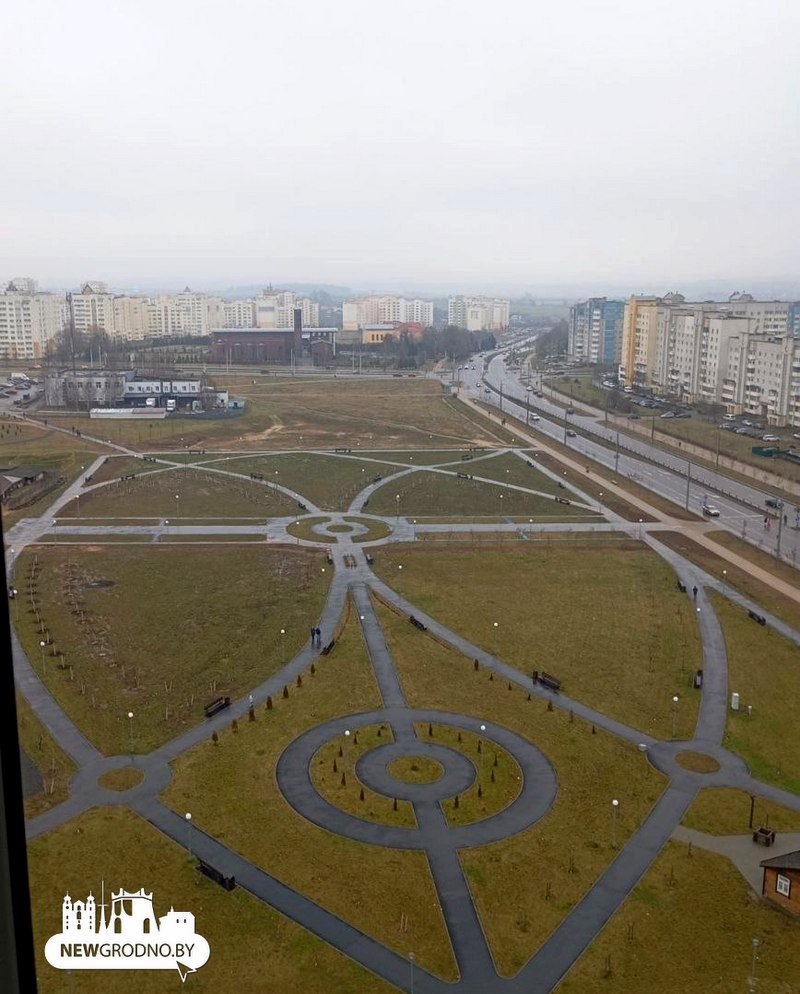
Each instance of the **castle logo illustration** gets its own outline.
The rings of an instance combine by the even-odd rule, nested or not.
[[[62,930],[47,941],[45,948],[46,959],[55,969],[130,970],[177,969],[182,981],[206,963],[211,952],[206,939],[195,931],[195,918],[191,912],[171,910],[156,920],[153,908],[153,894],[141,889],[135,892],[113,892],[108,916],[104,896],[104,884],[101,884],[101,901],[98,905],[91,891],[86,900],[73,900],[69,894],[65,895],[62,906]]]

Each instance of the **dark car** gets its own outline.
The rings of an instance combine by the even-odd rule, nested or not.
[[[764,500],[767,507],[779,510],[783,507],[783,502],[780,498],[774,497],[770,497]]]

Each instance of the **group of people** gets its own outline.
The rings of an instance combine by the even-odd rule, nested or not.
[[[313,646],[321,646],[321,629],[318,627],[310,627],[311,645]]]

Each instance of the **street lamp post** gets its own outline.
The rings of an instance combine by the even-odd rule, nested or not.
[[[414,973],[415,955],[413,952],[409,952],[410,978],[410,994],[414,994]]]
[[[396,519],[399,523],[399,517],[400,497],[399,493],[395,495],[396,507]]]
[[[185,812],[185,819],[187,826],[187,848],[189,853],[190,859],[192,856],[192,841],[191,830],[192,816],[190,812]]]
[[[615,798],[612,801],[612,815],[611,838],[612,848],[617,848],[617,839],[616,828],[617,814],[619,806],[619,800]]]
[[[46,676],[46,672],[45,649],[46,643],[44,640],[40,640],[39,644],[40,646],[41,661],[42,671],[43,676]]]
[[[756,975],[757,953],[758,948],[760,945],[760,940],[757,938],[752,938],[752,953],[751,972],[749,980],[749,986],[750,994],[755,994],[756,988]]]
[[[281,642],[281,662],[283,665],[285,654],[285,645],[284,638],[286,633],[284,628],[280,628]]]
[[[134,716],[132,710],[127,713],[129,728],[129,750],[131,762],[133,762],[133,718]]]
[[[672,699],[672,738],[676,738],[676,730],[678,711],[679,697],[675,694]]]
[[[54,543],[57,544],[58,533],[57,530],[57,521],[54,517],[53,521],[54,539]]]
[[[616,474],[619,470],[619,458],[620,436],[619,430],[617,430],[616,435],[615,460],[615,466],[614,468]]]
[[[568,418],[569,416],[567,411],[565,409],[564,424],[564,443],[565,447],[568,443],[567,441],[568,435],[567,436],[568,427]]]
[[[481,758],[480,759],[480,780],[481,788],[483,783],[484,763],[485,744],[483,736],[486,730],[485,723],[480,725],[481,738],[479,742]]]

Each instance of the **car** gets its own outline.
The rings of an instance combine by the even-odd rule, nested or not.
[[[800,440],[800,433],[793,433],[793,438],[796,439]]]
[[[772,442],[776,442],[780,441],[780,437],[776,435],[767,433],[762,436],[762,441]]]
[[[661,419],[667,419],[674,418],[675,416],[674,412],[668,411],[661,415],[660,416]]]
[[[491,391],[489,388],[485,388],[484,391],[485,394],[488,395],[492,392]]]
[[[568,438],[569,437],[577,437],[577,433],[573,430],[567,430],[566,434]]]
[[[719,509],[712,505],[708,503],[704,503],[702,507],[702,513],[710,517],[719,517],[720,513]]]
[[[681,412],[675,414],[675,418],[681,419],[682,418],[691,418],[691,413],[687,412]]]
[[[765,499],[765,504],[767,507],[779,510],[783,508],[783,503],[782,499],[775,497],[769,497]]]
[[[752,421],[748,420],[744,420],[743,419],[742,424],[747,427],[753,427]]]
[[[739,428],[735,429],[735,434],[740,435],[744,435],[748,434],[748,429],[746,428]]]

